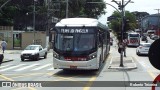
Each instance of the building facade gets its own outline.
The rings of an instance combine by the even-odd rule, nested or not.
[[[7,49],[13,49],[13,26],[0,26],[0,41],[5,40],[7,43]]]
[[[149,15],[143,18],[142,17],[141,24],[141,29],[143,33],[147,32],[149,30],[154,30],[157,32],[154,34],[160,35],[159,31],[160,29],[160,14],[152,14],[154,15]]]

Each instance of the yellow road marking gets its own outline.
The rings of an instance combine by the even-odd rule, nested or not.
[[[6,80],[10,81],[14,81],[14,80],[3,75],[0,75],[0,77]]]
[[[156,77],[155,73],[154,75],[153,72],[151,70],[147,69],[147,72],[154,80]],[[138,60],[137,57],[138,56],[132,57],[136,59],[135,60]],[[147,67],[144,63],[142,66]],[[139,61],[137,61],[137,62],[138,62]],[[141,64],[141,63],[140,62],[140,64]]]
[[[79,80],[75,80],[71,78],[78,77],[79,75],[66,78],[61,76],[54,75],[51,73],[47,73],[48,75],[52,75],[57,77],[61,79],[54,80],[57,81],[68,80],[73,81],[77,81]]]
[[[9,78],[3,75],[0,75],[0,77],[6,80],[11,81],[15,81],[11,78]],[[27,87],[31,90],[37,90],[31,87]],[[16,88],[18,89],[13,89],[15,90],[22,89],[20,88]]]
[[[14,76],[11,78],[17,78],[30,76],[38,75],[45,74],[43,73],[35,73],[31,74],[23,74],[18,76]]]
[[[13,90],[24,90],[25,87],[20,87],[22,88],[10,89]],[[35,90],[37,89],[30,87],[26,87],[29,88],[31,90]]]
[[[96,80],[96,76],[95,76],[91,78],[87,84],[83,89],[84,90],[89,90],[91,86],[91,85],[94,83],[92,82]]]
[[[89,81],[83,89],[84,90],[89,90],[91,87],[93,83],[93,81],[95,81],[97,77],[98,76],[93,76],[92,79],[91,77]],[[106,58],[111,59],[112,59],[111,53],[113,52],[113,49],[111,49],[108,57]]]
[[[153,74],[151,70],[147,70],[147,71],[152,78],[155,79],[156,77],[157,76]]]

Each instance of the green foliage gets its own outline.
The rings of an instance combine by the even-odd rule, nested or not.
[[[84,16],[92,18],[98,18],[101,14],[105,14],[104,8],[105,10],[106,6],[106,5],[104,1],[102,0],[68,0],[69,2],[69,15],[67,16],[71,17],[75,17]],[[60,12],[61,10],[60,14],[61,13],[59,18],[65,18],[66,4],[67,3],[61,3],[61,8]],[[87,3],[89,2],[101,2],[99,3]]]
[[[113,16],[117,18],[111,20],[110,22],[110,26],[109,27],[115,31],[113,32],[119,33],[117,32],[121,32],[122,28],[121,21],[122,23],[121,13],[120,13],[116,11],[110,16]],[[136,22],[137,24],[136,18],[134,14],[129,12],[130,11],[126,11],[125,14],[125,18],[126,22],[124,22],[126,26],[125,28],[126,30],[124,31],[133,30],[137,28]]]
[[[106,7],[106,5],[104,1],[102,0],[85,0],[87,1],[85,5],[84,9],[84,13],[89,17],[95,18],[99,18],[97,17],[101,15],[101,14],[105,14],[106,12],[104,10]],[[88,2],[102,2],[100,3],[87,3]]]
[[[16,12],[16,8],[17,9],[15,5],[14,7],[11,3],[7,3],[4,7],[1,8],[0,13],[0,25],[4,25],[5,26],[10,25],[8,26],[13,25],[13,18]],[[5,0],[1,0],[0,2],[0,6],[1,6],[7,1]]]
[[[23,30],[26,26],[26,24],[29,26],[31,26],[33,21],[33,0],[12,0],[4,6],[0,11],[0,25],[14,25],[14,27],[18,27],[15,29],[19,29]],[[69,13],[68,17],[73,18],[71,17],[76,17],[83,16],[91,18],[98,18],[101,14],[105,14],[105,12],[104,10],[106,6],[105,2],[102,0],[68,0],[69,6]],[[45,6],[45,4],[44,0],[38,0],[36,3],[36,25],[44,24],[43,25],[43,26],[47,25],[47,22],[46,22],[49,17],[49,19],[53,16],[62,19],[60,18],[65,18],[66,14],[66,4],[65,0],[52,0],[52,2],[50,5],[51,12],[50,10],[49,12],[49,16],[48,18],[47,15],[48,11],[47,10],[47,6]],[[59,3],[58,9],[60,10],[54,11],[55,7],[55,3]],[[0,6],[3,5],[6,1],[7,0],[0,0]],[[101,2],[99,3],[86,3],[88,2]],[[40,27],[44,29],[46,28],[44,27]],[[38,27],[37,25],[36,28]]]

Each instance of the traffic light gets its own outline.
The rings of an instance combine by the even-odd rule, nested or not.
[[[124,31],[125,33],[128,29],[129,31],[129,20],[128,19],[124,19]]]
[[[118,9],[121,10],[122,9],[121,5],[118,5]]]

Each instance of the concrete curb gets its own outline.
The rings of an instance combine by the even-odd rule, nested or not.
[[[108,67],[108,69],[113,69],[126,70],[133,69],[137,69],[137,66],[135,62],[134,61],[133,57],[131,56],[127,56],[129,57],[123,58],[125,59],[123,65],[124,63],[124,67],[120,67],[120,61],[120,57],[112,57],[110,63]],[[117,60],[118,58],[119,60]],[[130,59],[129,60],[129,58],[130,58]]]

